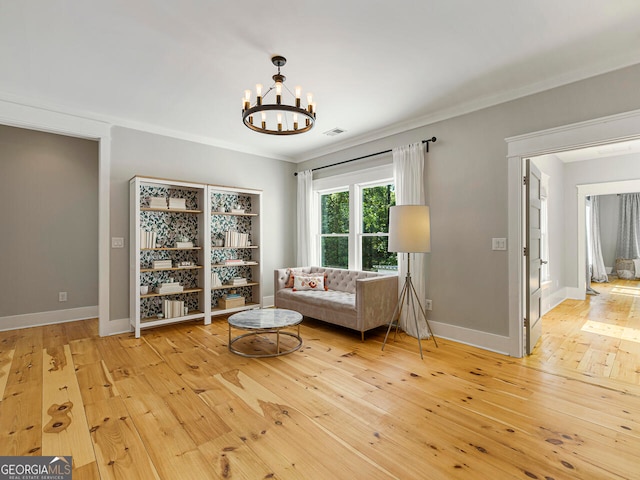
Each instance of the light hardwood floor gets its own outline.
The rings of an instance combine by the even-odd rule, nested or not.
[[[228,352],[226,322],[220,319],[210,326],[184,324],[145,331],[139,340],[128,334],[98,338],[96,320],[0,333],[0,455],[73,455],[75,480],[87,478],[156,479],[458,479],[593,479],[638,478],[640,470],[640,387],[621,378],[598,377],[599,369],[586,373],[554,360],[554,351],[575,351],[549,335],[534,358],[516,359],[440,339],[438,348],[425,341],[425,359],[421,362],[415,338],[403,336],[380,351],[385,329],[372,333],[363,344],[357,334],[305,319],[301,331],[305,343],[300,351],[279,358],[247,359]],[[589,299],[590,306],[573,304],[576,315],[589,319],[602,299]],[[565,342],[572,335],[568,326],[564,335]]]

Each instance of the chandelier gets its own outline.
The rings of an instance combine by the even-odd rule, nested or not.
[[[302,91],[301,87],[295,87],[295,94],[284,85],[286,77],[280,73],[280,68],[286,64],[286,59],[281,56],[273,56],[271,60],[274,66],[278,67],[278,72],[272,76],[274,84],[262,95],[263,86],[260,84],[256,85],[256,100],[252,107],[251,100],[251,90],[245,90],[242,115],[244,124],[249,128],[260,133],[275,135],[293,135],[309,131],[313,128],[316,117],[316,105],[313,101],[312,94],[307,93],[307,108],[302,108],[301,103],[301,97]],[[275,89],[275,102],[266,103],[267,96]],[[283,103],[283,95],[286,91],[289,94],[293,104]]]

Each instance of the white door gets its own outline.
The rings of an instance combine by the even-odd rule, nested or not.
[[[527,289],[524,327],[526,354],[530,356],[541,335],[542,328],[541,313],[541,192],[541,171],[527,158],[526,163],[526,175],[525,179],[526,189],[526,237],[525,256]]]

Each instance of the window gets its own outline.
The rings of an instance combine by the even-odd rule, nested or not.
[[[395,187],[391,182],[381,185],[362,188],[361,206],[361,227],[360,258],[361,264],[360,269],[368,271],[397,271],[397,253],[388,252],[389,216],[389,208],[395,204]]]
[[[349,191],[340,191],[320,195],[321,215],[320,247],[321,253],[321,261],[319,265],[334,268],[349,268]]]
[[[397,254],[388,252],[389,207],[395,205],[395,192],[390,165],[346,175],[327,178],[314,181],[314,189],[316,193],[317,211],[319,211],[317,264],[328,267],[397,273]]]

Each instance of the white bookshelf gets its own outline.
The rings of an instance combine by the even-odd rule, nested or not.
[[[208,205],[207,186],[203,184],[137,176],[130,180],[130,322],[137,338],[143,329],[177,322],[201,320],[207,325],[211,320],[209,295],[210,285],[209,263],[210,251],[208,228],[210,220]],[[149,207],[149,197],[184,198],[187,208]],[[168,318],[162,311],[164,299],[183,302],[187,310]],[[172,279],[184,287],[181,293],[156,293],[155,287]],[[153,260],[171,260],[171,268],[153,268]],[[155,232],[156,245],[146,245],[145,232]],[[188,248],[178,248],[175,243],[186,238],[194,244]],[[144,294],[139,290],[142,285],[149,287],[148,293]],[[191,265],[181,266],[180,262],[191,262]]]
[[[258,190],[208,185],[208,194],[211,222],[211,236],[210,263],[211,273],[217,275],[222,285],[215,285],[211,282],[211,316],[226,315],[244,310],[262,307],[262,274],[261,221],[262,191]],[[220,298],[234,290],[244,298],[244,305],[225,308],[220,307]],[[240,277],[246,279],[247,285],[235,286],[230,284],[232,277]],[[226,259],[242,260],[242,264],[225,264]]]

